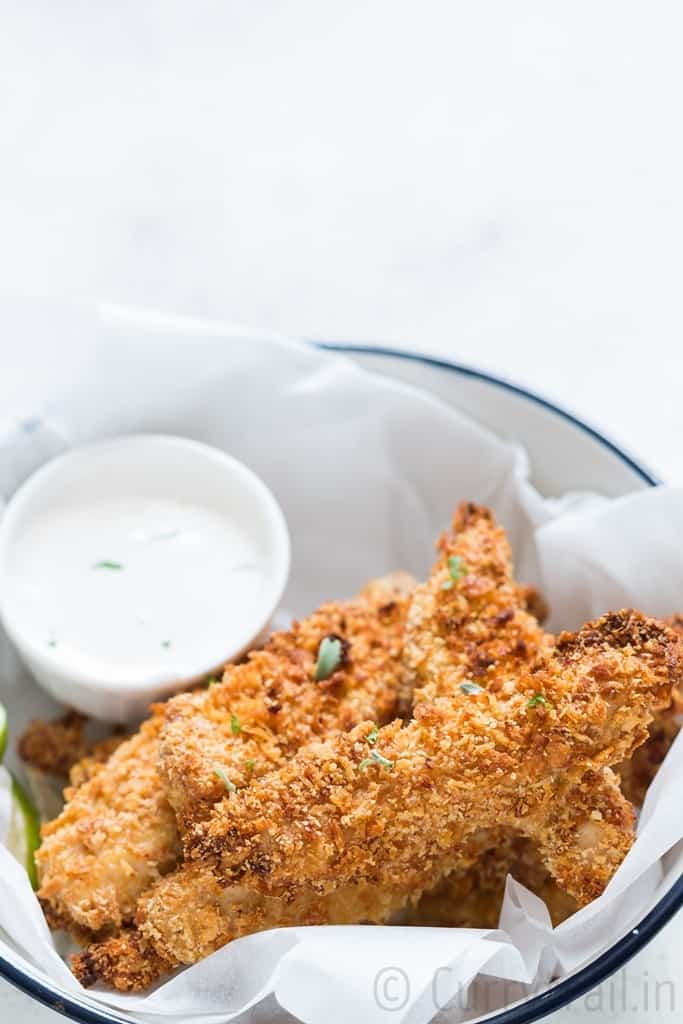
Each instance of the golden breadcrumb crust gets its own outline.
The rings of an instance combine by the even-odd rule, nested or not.
[[[406,626],[404,658],[414,680],[414,704],[444,696],[462,695],[461,684],[472,683],[504,696],[507,684],[535,662],[553,642],[553,638],[543,632],[537,618],[528,612],[530,589],[522,587],[513,579],[512,555],[505,532],[495,521],[489,510],[470,503],[463,503],[456,509],[451,530],[440,537],[438,544],[439,557],[427,582],[415,588]]]
[[[70,710],[56,720],[32,720],[18,741],[18,753],[25,764],[39,771],[69,780],[72,786],[80,785],[92,776],[126,738],[122,731],[118,731],[102,740],[94,742],[87,741],[86,734],[87,718],[76,711]]]
[[[66,804],[61,816],[42,828],[42,845],[36,855],[40,882],[39,896],[52,923],[67,928],[74,926],[96,932],[121,925],[132,917],[141,892],[178,863],[180,847],[175,818],[158,776],[158,736],[163,720],[158,706],[152,718],[143,724],[139,732],[118,746],[107,762],[81,785],[65,790]]]
[[[488,875],[480,868],[480,880],[502,877],[500,865],[520,850],[520,833],[539,846],[537,875],[553,876],[581,903],[600,893],[633,839],[633,813],[608,766],[645,738],[652,713],[666,703],[677,667],[669,633],[636,613],[625,612],[590,625],[577,635],[546,637],[528,607],[541,604],[513,580],[508,542],[487,510],[469,504],[458,508],[451,531],[440,540],[439,559],[427,583],[415,592],[408,619],[404,660],[409,679],[417,681],[414,717],[406,726],[399,720],[377,731],[376,716],[343,735],[322,734],[262,777],[254,773],[213,809],[187,812],[184,823],[191,860],[142,895],[130,937],[87,952],[73,967],[83,976],[130,989],[149,983],[152,971],[194,962],[236,937],[262,928],[296,924],[386,920],[450,876],[455,892],[473,884],[470,874],[488,861]],[[226,736],[236,714],[228,686],[224,702],[209,700],[198,717],[194,707],[187,718],[215,719],[206,731],[223,737],[218,752],[238,746]],[[215,754],[193,761],[193,786],[206,777]],[[498,857],[485,851],[482,837],[492,828],[502,835]]]
[[[409,603],[399,582],[391,600],[370,588],[353,609],[331,604],[270,642],[203,694],[179,697],[168,704],[161,729],[160,771],[179,820],[188,860],[144,890],[137,901],[134,924],[73,958],[74,973],[87,985],[99,980],[123,990],[140,990],[176,966],[195,962],[235,938],[262,929],[287,925],[395,920],[494,926],[508,870],[548,899],[556,921],[600,893],[633,842],[634,813],[611,769],[647,739],[652,720],[668,705],[681,673],[677,638],[661,624],[630,610],[604,616],[575,634],[545,635],[538,622],[547,612],[538,593],[515,582],[508,541],[488,510],[468,503],[458,507],[451,530],[439,540],[439,557],[427,582],[416,589]],[[312,684],[321,639],[331,634],[342,640],[343,661],[329,679]],[[391,722],[398,696],[409,720]],[[226,793],[215,767],[237,788]]]
[[[23,761],[38,770],[66,778],[74,765],[87,754],[88,745],[85,735],[86,717],[77,712],[69,710],[61,717],[52,721],[35,720],[30,722],[18,743],[18,752]]]

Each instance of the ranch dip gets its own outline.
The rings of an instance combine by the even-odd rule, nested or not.
[[[217,651],[230,650],[232,637],[242,636],[265,582],[267,566],[248,530],[212,508],[168,499],[130,497],[58,502],[33,515],[17,534],[5,567],[3,585],[9,592],[15,618],[61,663],[104,683],[175,680],[183,677]]]

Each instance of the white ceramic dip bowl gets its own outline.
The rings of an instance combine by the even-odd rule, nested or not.
[[[267,626],[285,589],[290,565],[290,543],[284,516],[267,486],[248,467],[217,449],[187,439],[156,435],[136,435],[98,443],[61,455],[34,473],[11,498],[0,524],[0,618],[24,662],[39,683],[59,701],[96,718],[123,721],[144,713],[149,703],[209,675],[246,650]]]

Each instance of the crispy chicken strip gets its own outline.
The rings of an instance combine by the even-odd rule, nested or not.
[[[162,722],[161,707],[156,705],[153,717],[142,725],[140,731],[118,747],[106,763],[92,773],[92,765],[87,768],[87,781],[66,791],[66,805],[59,818],[42,827],[43,843],[36,855],[41,885],[38,893],[52,927],[97,932],[106,927],[118,927],[132,916],[141,892],[177,863],[180,847],[174,815],[166,798],[157,773],[158,737]]]
[[[521,601],[512,581],[509,550],[504,532],[495,527],[487,510],[463,503],[455,513],[452,532],[439,540],[441,556],[430,581],[416,589],[407,627],[406,649],[417,679],[416,702],[439,692],[447,679],[455,686],[463,676],[500,690],[504,660],[513,674],[525,651],[539,646],[540,632],[524,613],[525,609],[543,618],[546,610],[542,597],[529,588]],[[540,895],[548,904],[556,924],[576,908],[576,902],[558,888],[530,841],[512,833],[493,832],[491,847],[473,866],[455,871],[423,897],[408,922],[484,927],[496,925],[508,872]],[[677,733],[683,719],[683,699],[675,690],[673,704],[658,714],[649,728],[649,739],[617,769],[625,796],[635,804],[641,804],[646,790]],[[450,590],[451,566],[456,576],[467,570],[455,605],[443,596],[443,586]],[[666,624],[683,636],[683,618],[674,615]],[[485,629],[488,622],[502,623],[499,631],[492,634]],[[487,577],[496,579],[499,585],[492,591],[485,586]]]
[[[323,924],[382,923],[407,904],[404,891],[379,890],[371,883],[347,884],[324,895],[304,884],[288,899],[267,896],[242,886],[223,887],[205,863],[188,863],[143,894],[139,902],[135,928],[128,928],[112,939],[97,943],[72,958],[72,969],[80,982],[86,986],[100,980],[122,991],[140,990],[147,987],[160,976],[180,966],[194,963],[239,937],[269,928]],[[460,873],[474,865],[491,844],[491,836],[479,831],[464,844],[457,861]],[[441,880],[441,872],[437,871],[434,876]]]
[[[477,828],[509,827],[536,841],[544,862],[558,883],[582,905],[600,893],[627,851],[631,841],[632,812],[607,767],[624,759],[646,736],[652,716],[670,701],[672,685],[679,677],[675,637],[668,629],[634,611],[624,611],[603,617],[575,634],[561,634],[555,647],[519,677],[514,692],[503,703],[488,689],[471,695],[467,702],[442,697],[417,706],[414,719],[404,728],[397,722],[381,729],[372,749],[367,745],[367,725],[300,754],[280,770],[218,804],[209,822],[195,828],[190,846],[194,856],[212,857],[219,879],[271,895],[289,896],[304,880],[323,894],[352,882],[371,882],[381,889],[403,889],[407,898],[433,884],[434,864],[447,864],[449,853]]]
[[[75,711],[68,710],[59,718],[53,721],[35,720],[31,722],[20,739],[18,745],[18,754],[26,764],[40,771],[67,778],[72,767],[80,760],[86,756],[88,745],[85,735],[86,717]]]
[[[209,814],[215,803],[225,796],[225,779],[240,788],[277,766],[313,738],[348,729],[371,716],[383,724],[397,714],[399,692],[406,687],[400,656],[409,595],[416,581],[402,572],[371,582],[355,602],[326,604],[305,620],[294,623],[289,631],[273,634],[264,649],[252,652],[244,663],[227,669],[220,684],[214,685],[200,695],[182,694],[167,703],[159,751],[159,768],[182,833]],[[316,664],[324,638],[334,638],[342,654],[338,664],[321,679],[316,679]]]
[[[51,721],[33,720],[20,738],[18,744],[18,753],[26,765],[38,771],[69,780],[72,786],[78,786],[93,774],[103,764],[126,737],[121,730],[101,740],[92,742],[86,738],[87,718],[76,711],[68,710],[59,718]]]
[[[462,682],[484,686],[499,694],[519,673],[520,667],[552,644],[553,638],[543,633],[539,625],[547,617],[547,605],[536,589],[515,583],[512,570],[512,556],[506,534],[486,508],[463,502],[456,510],[450,533],[445,533],[438,541],[439,558],[428,581],[415,590],[407,625],[405,653],[415,679],[415,704],[440,695],[458,694]],[[509,873],[548,902],[556,924],[576,908],[575,900],[560,891],[530,840],[514,833],[495,828],[482,834],[481,842],[488,846],[471,866],[465,863],[424,894],[417,905],[403,916],[401,923],[458,927],[496,927]]]
[[[202,862],[194,862],[164,878],[141,897],[135,927],[126,930],[111,939],[95,944],[71,959],[74,973],[84,986],[100,980],[122,991],[142,990],[178,966],[195,963],[236,938],[270,928],[322,924],[380,923],[391,919],[398,911],[415,904],[422,891],[407,891],[404,883],[378,887],[374,880],[346,883],[323,892],[305,883],[288,893],[286,898],[265,895],[246,885],[223,886]],[[576,907],[575,902],[556,887],[530,842],[505,837],[500,829],[477,830],[456,853],[441,856],[419,874],[423,885],[434,892],[421,908],[410,912],[400,923],[445,924],[494,928],[508,869],[514,871],[523,883],[533,886],[538,878],[538,894],[550,900],[558,921]],[[629,832],[633,823],[629,810],[624,821],[614,817],[623,813],[623,804],[614,779],[602,787],[598,778],[590,786],[590,805],[580,814],[583,826],[593,830],[593,814],[604,813],[614,819],[602,844]],[[585,791],[579,787],[565,796],[582,801]],[[445,907],[443,920],[434,920],[436,906]],[[443,878],[446,864],[453,868],[453,877]],[[481,894],[473,890],[474,884],[487,886]],[[501,846],[510,859],[501,861]],[[492,836],[496,837],[498,846],[491,851]]]
[[[489,509],[464,502],[456,508],[451,531],[443,534],[437,544],[439,556],[428,581],[415,589],[406,627],[404,658],[415,683],[415,705],[442,696],[462,696],[461,683],[473,683],[503,696],[524,667],[534,663],[553,642],[553,638],[543,632],[536,617],[527,610],[529,606],[542,613],[543,609],[536,591],[518,585],[513,578],[512,557],[505,531],[497,525]]]
[[[505,531],[497,525],[488,509],[464,502],[456,509],[451,530],[438,540],[439,558],[428,581],[415,590],[407,626],[405,652],[415,678],[415,703],[442,694],[457,693],[462,682],[474,682],[502,695],[525,661],[533,659],[554,641],[538,627],[547,615],[547,605],[536,589],[519,585],[513,580],[511,552]],[[402,923],[467,927],[496,927],[508,873],[542,897],[549,904],[556,924],[576,908],[576,902],[557,887],[531,841],[514,833],[496,828],[487,832],[489,846],[473,865],[460,867],[423,895],[416,907],[405,915]]]
[[[454,894],[463,893],[470,871],[477,873],[482,856],[489,852],[489,871],[494,859],[490,849],[493,835],[505,842],[501,829],[479,829],[465,839],[457,849],[449,848],[422,865],[407,886],[401,875],[378,883],[374,871],[360,879],[324,887],[299,881],[283,895],[271,896],[247,884],[223,885],[201,861],[187,863],[184,870],[166,878],[142,896],[136,918],[137,932],[130,934],[126,947],[113,952],[106,943],[81,955],[73,966],[79,979],[97,977],[123,989],[137,986],[139,978],[148,978],[152,962],[164,971],[195,962],[238,937],[268,928],[316,924],[381,923],[417,901],[423,891],[439,886],[448,870],[455,872]],[[612,843],[623,855],[628,848],[633,827],[633,813],[619,792],[615,777],[607,769],[560,794],[576,809],[568,822],[581,830],[580,844],[592,847],[592,860],[613,858]],[[610,823],[596,827],[597,814],[603,815]],[[548,880],[550,871],[539,866],[538,873]],[[549,819],[547,828],[556,828],[556,823]]]

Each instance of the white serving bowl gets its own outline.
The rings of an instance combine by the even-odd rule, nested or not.
[[[385,523],[406,511],[407,495],[383,490],[383,481],[335,477],[335,430],[321,434],[317,424],[322,408],[311,395],[313,381],[324,395],[327,422],[362,421],[373,395],[392,390],[408,405],[418,397],[403,385],[417,385],[453,409],[464,411],[498,435],[521,442],[528,451],[532,481],[544,496],[591,489],[612,498],[655,485],[657,481],[639,462],[577,418],[524,389],[474,369],[403,352],[338,345],[326,346],[381,376],[362,384],[349,374],[348,391],[324,388],[330,366],[325,353],[223,327],[113,310],[76,317],[62,310],[39,316],[34,309],[29,317],[19,310],[10,323],[13,345],[33,346],[33,363],[47,365],[36,338],[49,335],[48,353],[55,333],[65,341],[57,382],[35,382],[25,412],[34,414],[36,405],[52,411],[55,403],[41,403],[59,389],[65,396],[95,337],[98,341],[97,362],[115,372],[117,359],[108,354],[125,346],[146,349],[151,336],[160,348],[185,349],[188,376],[201,360],[211,375],[213,364],[230,345],[240,350],[243,374],[214,382],[225,394],[227,415],[204,426],[210,443],[228,448],[258,473],[278,497],[292,529],[293,571],[285,596],[287,607],[300,614],[327,596],[353,593],[361,568],[353,563],[353,542],[359,531],[373,528],[353,515],[358,489],[373,486],[378,518]],[[672,878],[670,888],[638,925],[626,934],[615,934],[613,946],[598,958],[535,996],[486,1018],[504,1024],[525,1024],[553,1012],[599,984],[644,946],[683,904],[683,878]],[[138,1024],[144,1017],[133,1010],[104,1007],[88,994],[54,982],[29,955],[3,940],[0,932],[0,974],[34,998],[73,1019],[94,1024]],[[68,443],[132,429],[133,413],[125,407],[122,388],[115,411],[97,420],[90,411],[91,401],[78,396],[59,407],[69,412]],[[25,676],[20,685],[0,687],[0,697],[7,705],[15,736],[29,717],[54,713],[51,700]],[[177,422],[170,422],[154,407],[154,393],[144,428],[187,432],[188,410],[196,401],[191,380],[187,389],[176,387]],[[323,547],[308,537],[330,509],[316,500],[328,484],[349,517]],[[271,444],[257,440],[246,426],[250,414],[268,422]],[[305,408],[304,427],[298,433],[283,426],[292,403]],[[362,566],[366,576],[397,567],[384,561],[378,532],[376,563]],[[418,439],[429,446],[429,471],[437,454],[438,434]],[[437,511],[435,530],[445,522],[452,494]],[[97,385],[102,369],[80,380],[80,390]],[[425,564],[404,567],[422,572],[431,556],[431,532],[424,551]],[[292,1020],[270,1003],[268,1020]],[[169,385],[155,374],[156,394]],[[277,376],[272,373],[273,359],[281,352]],[[50,448],[52,432],[44,430],[44,447]],[[345,466],[352,465],[352,452],[345,452]],[[10,759],[10,766],[20,771],[19,761]]]
[[[126,721],[144,714],[150,703],[210,674],[245,651],[266,628],[282,596],[289,572],[290,546],[286,523],[279,505],[263,481],[239,461],[213,447],[173,436],[139,435],[91,444],[56,457],[28,478],[10,500],[0,524],[0,580],[7,581],[14,551],[23,532],[68,496],[68,501],[75,504],[134,497],[150,501],[187,502],[204,508],[242,529],[261,556],[266,575],[253,600],[231,614],[227,607],[213,647],[197,647],[179,663],[160,649],[154,663],[125,672],[101,659],[80,659],[61,644],[49,645],[34,621],[19,613],[16,588],[0,585],[0,616],[5,629],[34,678],[57,700],[90,716],[111,721]],[[168,581],[181,611],[192,612],[180,578]],[[54,580],[53,589],[59,595],[59,580]],[[220,613],[220,591],[214,610]]]

